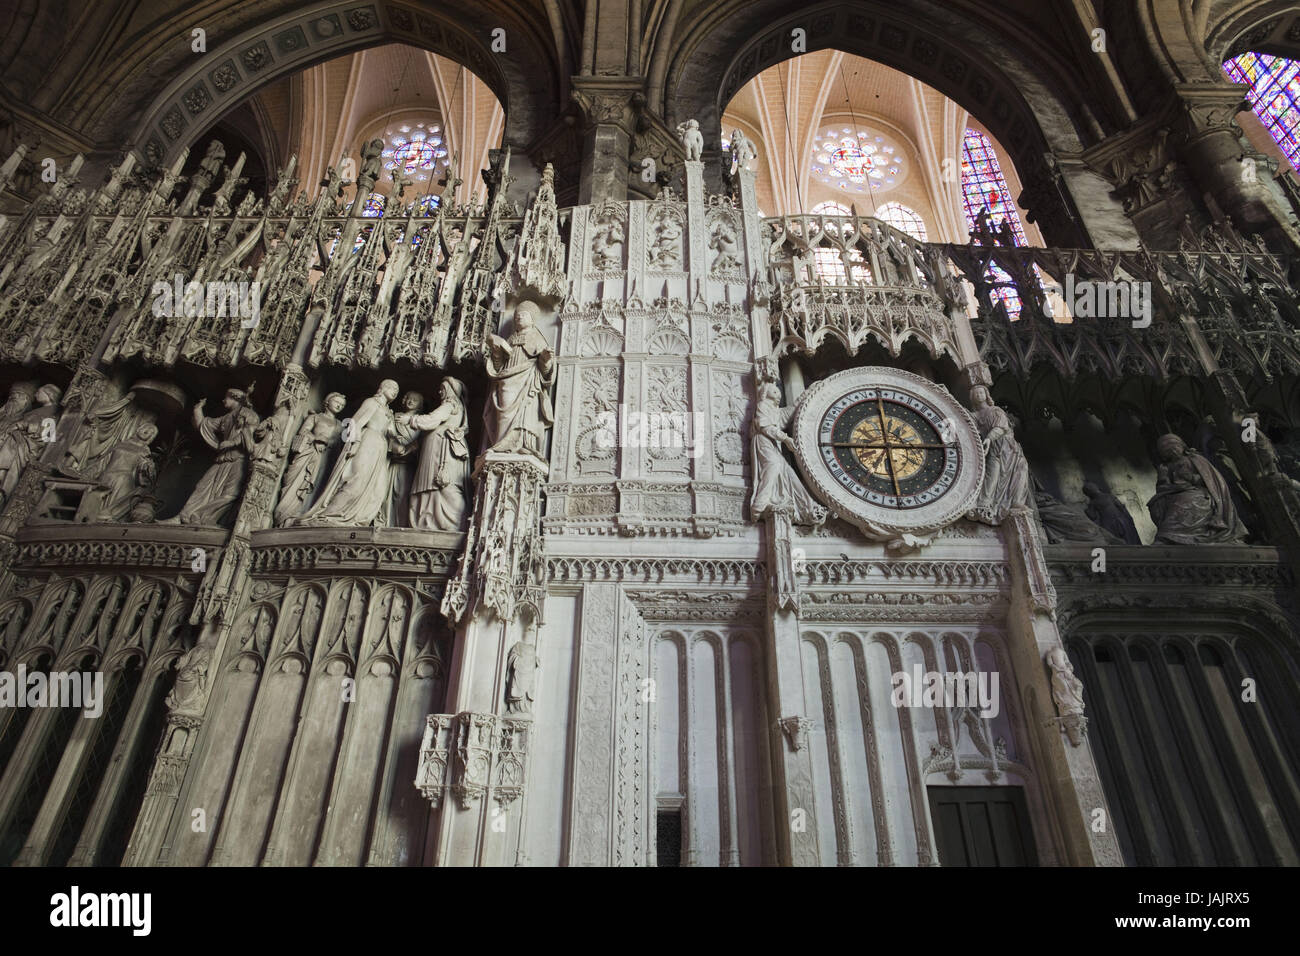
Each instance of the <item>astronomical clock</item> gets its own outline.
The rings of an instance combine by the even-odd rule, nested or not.
[[[976,500],[984,470],[983,449],[972,417],[944,387],[909,372],[883,367],[868,367],[842,371],[813,385],[800,397],[792,424],[798,463],[810,489],[831,511],[856,526],[873,539],[914,546],[926,543],[936,532],[965,513]]]

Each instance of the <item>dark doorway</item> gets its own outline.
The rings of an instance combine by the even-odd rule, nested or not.
[[[928,792],[940,863],[944,866],[1037,866],[1037,853],[1021,787],[930,787]]]

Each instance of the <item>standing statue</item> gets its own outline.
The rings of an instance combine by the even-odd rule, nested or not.
[[[794,409],[780,407],[780,390],[774,382],[760,387],[753,423],[752,451],[754,464],[754,491],[751,501],[751,518],[756,521],[770,513],[786,513],[794,524],[819,526],[827,519],[826,509],[817,504],[805,488],[797,473],[781,452],[783,447],[793,448],[793,440],[786,432]]]
[[[1082,682],[1075,676],[1072,665],[1064,648],[1059,646],[1049,650],[1046,661],[1051,674],[1051,691],[1060,721],[1072,746],[1080,746],[1086,727],[1085,708]]]
[[[325,398],[323,410],[306,416],[295,437],[292,447],[292,457],[285,473],[280,498],[274,513],[276,524],[283,527],[291,518],[299,516],[306,508],[316,487],[317,474],[326,450],[338,439],[342,428],[337,418],[345,406],[346,400],[342,393],[332,392]]]
[[[691,119],[677,126],[677,132],[685,149],[687,161],[697,162],[701,160],[704,143],[702,134],[700,130],[698,120]]]
[[[467,419],[464,384],[456,378],[446,377],[441,384],[441,404],[430,413],[416,417],[411,424],[425,432],[415,475],[411,488],[408,515],[411,528],[440,531],[460,531],[466,514],[466,489],[469,479],[469,453],[466,441]]]
[[[1162,464],[1158,465],[1156,493],[1148,502],[1148,509],[1157,527],[1156,544],[1242,543],[1248,533],[1236,511],[1227,482],[1206,458],[1188,447],[1178,435],[1168,434],[1157,440],[1157,450]]]
[[[1092,482],[1088,481],[1083,484],[1082,490],[1089,500],[1085,510],[1088,518],[1099,526],[1117,537],[1125,544],[1140,545],[1141,539],[1130,513],[1122,502],[1112,494],[1102,491]]]
[[[220,174],[226,154],[224,146],[219,140],[211,140],[204,157],[199,164],[201,170],[207,175],[209,182],[213,180]]]
[[[757,159],[757,151],[755,145],[750,141],[741,130],[737,128],[733,132],[730,144],[732,163],[729,174],[734,177],[739,169],[750,169],[750,164]]]
[[[158,434],[158,427],[147,420],[137,424],[134,434],[115,446],[99,476],[97,487],[87,494],[96,496],[79,514],[82,521],[119,522],[130,516],[139,498],[149,492],[154,486],[157,476],[157,466],[150,446]]]
[[[391,527],[398,527],[402,525],[407,513],[413,474],[411,460],[419,440],[419,430],[411,423],[422,412],[424,405],[424,395],[415,391],[408,391],[401,398],[402,411],[394,415],[393,432],[389,439],[390,475],[390,486],[386,523]]]
[[[390,484],[387,438],[393,434],[393,413],[389,405],[398,397],[399,387],[395,381],[387,379],[382,381],[376,394],[364,401],[345,427],[343,451],[317,502],[305,514],[287,523],[302,526],[377,526],[385,520]]]
[[[974,417],[981,434],[985,457],[985,472],[982,486],[974,508],[967,517],[989,524],[999,524],[1012,509],[1030,507],[1031,486],[1027,462],[1017,441],[1009,418],[1004,411],[993,403],[987,389],[983,385],[971,388],[971,398],[975,408]]]
[[[196,525],[221,525],[237,502],[248,470],[249,459],[256,445],[254,431],[259,423],[258,414],[248,405],[248,391],[228,388],[223,403],[227,413],[219,417],[204,417],[202,399],[192,409],[193,423],[205,442],[217,452],[215,461],[201,479],[178,515],[163,522]]]
[[[525,714],[531,713],[535,696],[535,675],[538,664],[535,644],[520,640],[509,649],[507,661],[506,705],[508,713]]]
[[[9,426],[0,440],[0,505],[7,501],[16,487],[24,469],[41,452],[43,443],[54,439],[55,433],[54,424],[58,415],[62,392],[56,385],[45,385],[36,391],[34,396],[35,406],[19,415]]]
[[[494,334],[489,336],[485,367],[494,384],[484,415],[487,448],[493,451],[527,453],[542,457],[546,429],[555,421],[549,392],[556,374],[553,350],[535,324],[541,313],[537,304],[524,300],[515,309],[515,330],[508,341]]]
[[[372,190],[382,175],[382,154],[384,147],[383,139],[376,138],[363,145],[361,152],[362,161],[361,170],[357,179],[359,189]]]

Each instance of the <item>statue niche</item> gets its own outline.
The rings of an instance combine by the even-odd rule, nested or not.
[[[485,364],[487,373],[494,383],[485,410],[486,445],[489,451],[530,454],[542,458],[546,431],[555,421],[549,392],[556,375],[554,352],[536,325],[541,310],[536,304],[525,300],[515,310],[515,329],[508,341],[497,335],[489,335]]]
[[[1248,533],[1236,511],[1227,482],[1206,458],[1190,448],[1177,435],[1167,434],[1157,440],[1157,451],[1160,461],[1157,471],[1156,493],[1148,502],[1148,509],[1157,527],[1155,544],[1243,543]]]
[[[223,526],[232,515],[244,485],[251,456],[257,448],[258,438],[255,433],[260,422],[259,417],[249,404],[249,390],[227,389],[223,402],[226,413],[215,418],[203,415],[204,400],[197,401],[192,410],[193,425],[207,445],[216,451],[215,460],[202,477],[178,514],[162,523],[213,526]]]

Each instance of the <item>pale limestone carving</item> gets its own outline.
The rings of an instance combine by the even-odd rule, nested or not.
[[[441,404],[430,413],[413,417],[410,426],[424,433],[410,493],[408,515],[410,526],[419,529],[441,531],[460,531],[464,525],[470,462],[466,437],[468,425],[464,384],[456,378],[446,377],[441,384]]]
[[[1028,466],[1006,413],[992,402],[987,387],[977,386],[971,390],[971,399],[975,407],[973,416],[981,435],[985,458],[984,480],[974,507],[967,517],[989,524],[1000,524],[1010,510],[1031,506],[1031,484]]]
[[[485,368],[494,385],[484,415],[487,446],[489,450],[504,452],[522,452],[542,457],[546,431],[554,422],[550,391],[555,378],[554,354],[548,342],[535,325],[541,312],[534,303],[524,301],[515,310],[515,330],[508,341],[496,335],[490,336]]]
[[[752,426],[753,435],[751,441],[754,464],[754,491],[751,501],[751,517],[756,520],[774,513],[786,514],[794,524],[819,525],[826,521],[827,510],[815,502],[804,486],[798,474],[782,454],[782,448],[794,449],[793,440],[786,432],[794,409],[782,409],[780,403],[780,388],[773,383],[767,383],[760,388]]]
[[[649,224],[654,234],[648,250],[648,262],[651,268],[668,271],[682,270],[682,248],[683,230],[679,215],[675,210],[666,204],[652,204],[648,216]]]
[[[738,127],[733,132],[730,142],[730,151],[732,160],[730,175],[734,177],[739,170],[750,170],[757,157],[757,150],[755,146]]]
[[[93,499],[83,503],[78,513],[81,520],[90,521],[119,522],[131,516],[142,499],[152,491],[157,478],[157,467],[151,446],[158,433],[158,427],[149,421],[138,422],[135,433],[115,447],[99,475],[96,488],[86,494]]]
[[[306,508],[316,487],[320,466],[326,450],[339,439],[342,427],[337,418],[347,402],[341,393],[333,392],[326,397],[323,409],[305,418],[293,442],[291,459],[285,473],[278,504],[274,512],[276,525],[284,525],[301,514]]]
[[[1058,646],[1048,652],[1047,665],[1051,673],[1051,690],[1059,721],[1073,747],[1080,746],[1086,732],[1087,720],[1084,714],[1083,684],[1074,674],[1072,665],[1064,648]]]
[[[531,714],[535,697],[535,685],[538,662],[535,643],[522,640],[517,642],[510,648],[507,658],[507,676],[505,698],[507,710],[515,714]]]
[[[701,160],[704,142],[697,119],[690,119],[678,125],[676,130],[685,150],[687,161],[696,162]]]
[[[238,501],[248,471],[249,459],[256,445],[254,432],[259,422],[258,416],[248,404],[248,392],[233,388],[228,390],[222,402],[227,413],[219,417],[208,417],[203,414],[203,401],[196,403],[192,411],[193,424],[205,443],[217,451],[216,458],[178,514],[166,522],[199,525],[220,525],[230,515]]]
[[[623,267],[623,253],[626,236],[623,221],[624,213],[621,207],[612,203],[608,203],[596,209],[592,221],[591,260],[592,268],[597,271],[620,271]]]
[[[62,392],[56,385],[44,385],[34,393],[34,407],[18,415],[9,425],[0,441],[0,503],[7,501],[13,493],[26,466],[40,454],[46,442],[54,440],[55,428]],[[23,403],[25,391],[16,396],[11,393],[11,400],[17,399],[11,412]]]
[[[175,685],[164,702],[172,710],[185,709],[192,702],[203,698],[207,690],[208,674],[212,658],[211,648],[201,641],[188,651],[178,660]]]
[[[300,526],[374,526],[384,523],[391,489],[388,438],[394,434],[391,402],[397,398],[400,389],[395,381],[386,378],[375,395],[365,400],[352,418],[344,422],[344,448],[318,500],[306,513],[288,523]]]

